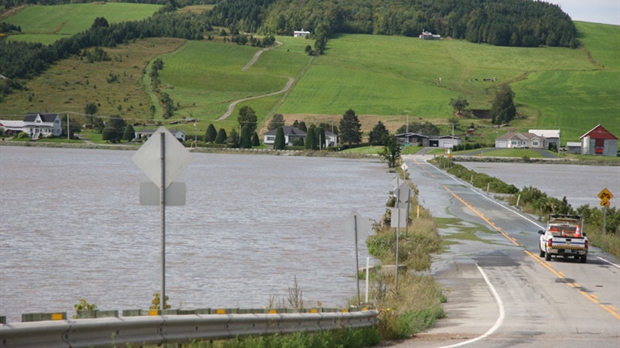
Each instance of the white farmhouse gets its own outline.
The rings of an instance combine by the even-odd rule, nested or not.
[[[294,37],[300,37],[304,38],[310,35],[310,33],[309,31],[305,31],[302,29],[298,31],[294,31]]]

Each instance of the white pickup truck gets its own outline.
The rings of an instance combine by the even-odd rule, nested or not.
[[[580,229],[583,224],[582,217],[578,215],[556,214],[552,214],[548,216],[546,229],[537,232],[541,235],[539,242],[540,257],[545,257],[546,261],[551,261],[551,256],[568,258],[569,256],[573,256],[575,260],[579,259],[581,263],[587,262],[588,246],[588,240],[585,232]]]

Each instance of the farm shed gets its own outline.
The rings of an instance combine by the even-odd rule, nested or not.
[[[530,133],[543,137],[547,139],[548,145],[552,144],[552,143],[556,145],[556,149],[560,149],[560,130],[554,130],[530,129],[529,132]]]
[[[411,132],[409,133],[396,134],[397,143],[401,145],[409,144],[411,145],[429,147],[429,136],[421,134]]]
[[[566,145],[566,151],[569,153],[577,154],[581,154],[581,143],[579,142],[567,142]]]
[[[596,155],[609,156],[616,157],[618,150],[618,138],[611,133],[600,124],[580,137],[581,143],[581,154]]]

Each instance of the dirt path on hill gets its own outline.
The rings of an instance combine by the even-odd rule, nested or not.
[[[254,96],[236,100],[231,103],[228,108],[225,114],[224,114],[217,119],[217,121],[224,120],[230,116],[233,112],[237,104],[244,101],[267,97],[287,92],[291,88],[295,81],[295,79],[291,77],[281,76],[287,78],[288,82],[282,90],[266,94]],[[276,41],[276,46],[263,49],[257,52],[249,63],[245,65],[242,69],[242,71],[247,71],[258,59],[262,53],[268,50],[281,46],[283,43]]]

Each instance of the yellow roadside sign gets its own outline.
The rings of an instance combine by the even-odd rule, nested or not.
[[[610,206],[610,202],[609,201],[612,197],[613,199],[613,194],[606,188],[604,188],[598,195],[598,196],[601,200],[600,205],[603,206]]]
[[[602,200],[606,199],[608,200],[613,198],[613,194],[606,188],[604,188],[598,195],[598,197]]]

